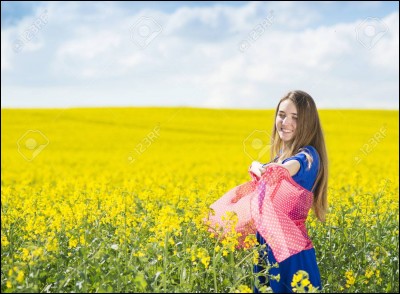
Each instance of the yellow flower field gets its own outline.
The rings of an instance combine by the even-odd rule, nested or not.
[[[2,109],[1,159],[1,292],[251,292],[255,279],[252,270],[254,259],[254,246],[240,250],[235,249],[236,236],[233,232],[223,243],[211,236],[201,219],[208,214],[208,206],[230,189],[250,179],[247,170],[253,160],[268,161],[268,136],[273,124],[273,110],[219,110],[180,108],[90,108],[84,109],[30,109],[20,110]],[[319,110],[327,143],[329,162],[329,212],[326,223],[319,223],[311,213],[307,225],[315,247],[325,292],[399,292],[399,138],[398,111]],[[299,273],[292,285],[308,285]]]

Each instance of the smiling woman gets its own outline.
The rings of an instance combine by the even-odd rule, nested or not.
[[[305,272],[308,290],[315,288],[322,289],[319,270],[313,245],[304,226],[308,211],[312,207],[319,220],[324,221],[327,208],[327,158],[324,137],[315,103],[310,95],[302,91],[292,91],[283,97],[276,108],[275,121],[271,142],[271,163],[260,166],[257,162],[253,164],[259,168],[261,191],[267,190],[263,187],[264,174],[272,166],[281,166],[287,170],[294,181],[294,185],[305,193],[312,193],[312,199],[307,205],[305,200],[296,200],[295,193],[290,189],[290,185],[283,189],[279,196],[283,200],[283,207],[277,209],[282,212],[289,206],[293,208],[286,215],[276,216],[277,220],[270,220],[256,219],[257,227],[257,239],[260,245],[259,258],[259,263],[254,266],[254,272],[259,273],[267,267],[271,267],[267,276],[259,275],[258,287],[268,284],[275,293],[288,293],[297,287],[295,276]],[[275,190],[270,194],[265,196],[270,202],[267,206],[277,206],[276,202],[279,197],[274,196]],[[296,239],[295,245],[289,247],[290,254],[283,257],[280,253],[293,239]],[[296,238],[294,232],[297,230],[302,231],[303,237]],[[282,235],[280,241],[276,241],[276,229]],[[294,216],[300,211],[304,211],[300,220]],[[279,223],[276,227],[269,228],[274,221]],[[289,229],[287,224],[293,221],[293,228]],[[302,243],[302,248],[292,249]],[[261,208],[264,204],[265,200],[258,204]],[[276,175],[269,173],[267,179]],[[259,290],[257,287],[253,290],[258,294]]]
[[[314,247],[306,228],[306,221],[311,207],[320,221],[325,221],[325,216],[327,209],[327,180],[328,176],[326,147],[317,109],[313,99],[310,95],[302,91],[292,91],[283,97],[276,108],[274,128],[271,139],[271,162],[263,165],[254,160],[249,170],[252,181],[231,189],[210,206],[215,213],[209,216],[210,227],[219,233],[219,228],[223,228],[222,235],[226,235],[229,230],[229,224],[224,217],[227,213],[233,212],[237,217],[235,230],[240,236],[238,243],[242,246],[242,239],[255,232],[258,243],[258,259],[252,270],[258,278],[254,285],[254,292],[264,291],[267,285],[276,293],[305,292],[314,292],[322,289],[322,285]]]

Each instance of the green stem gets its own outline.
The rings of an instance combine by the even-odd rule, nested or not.
[[[217,279],[216,274],[216,262],[215,253],[215,249],[214,247],[213,258],[213,273],[214,283],[215,293],[218,293]]]
[[[218,245],[222,235],[221,233],[217,235],[219,236],[218,237],[215,243],[213,253],[213,274],[214,282],[215,292],[218,293],[217,279],[216,274],[216,260],[215,256],[216,250],[217,245]]]
[[[240,262],[235,265],[236,269],[237,268],[245,261],[250,257],[248,256],[250,256],[254,254],[252,251],[251,253],[245,256]]]
[[[163,281],[164,293],[167,293],[167,252],[168,232],[165,237],[164,251],[163,266],[164,275],[163,276]]]

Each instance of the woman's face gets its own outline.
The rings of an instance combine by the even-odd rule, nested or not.
[[[290,142],[294,137],[297,125],[297,111],[296,107],[292,101],[287,99],[280,103],[276,119],[276,127],[279,135],[282,141],[286,142]]]

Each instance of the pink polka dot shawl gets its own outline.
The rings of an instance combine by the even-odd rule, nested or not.
[[[235,230],[243,236],[239,238],[239,243],[243,244],[244,237],[250,234],[255,234],[256,229],[266,241],[271,248],[275,258],[279,263],[293,255],[307,249],[311,249],[314,246],[308,236],[305,224],[309,211],[312,206],[313,198],[313,194],[296,183],[290,175],[287,169],[277,165],[269,165],[262,177],[258,179],[251,173],[253,180],[238,186],[230,190],[214,203],[210,207],[214,210],[215,214],[208,217],[212,228],[223,228],[227,227],[227,221],[223,216],[230,211],[236,213],[238,218]]]

